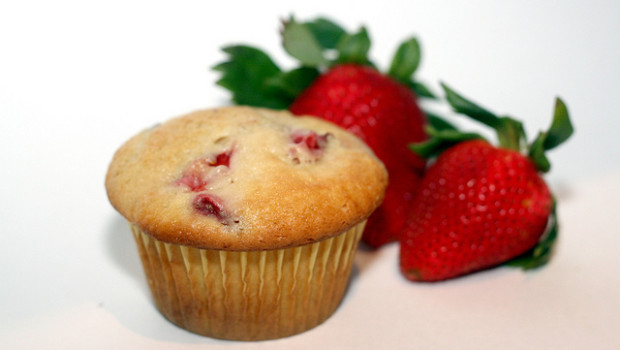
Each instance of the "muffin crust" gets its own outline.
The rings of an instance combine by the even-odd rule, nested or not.
[[[369,148],[353,135],[330,123],[311,117],[294,117],[290,113],[247,107],[227,107],[197,111],[143,131],[129,140],[115,153],[106,177],[106,189],[111,203],[127,220],[158,240],[199,248],[245,251],[279,249],[319,241],[342,233],[369,216],[381,203],[388,180],[386,170]]]

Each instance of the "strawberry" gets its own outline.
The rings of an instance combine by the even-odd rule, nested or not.
[[[342,64],[334,67],[322,75],[295,99],[289,108],[292,113],[299,115],[316,115],[348,129],[366,142],[387,165],[405,162],[411,169],[420,171],[424,169],[425,161],[420,157],[409,151],[407,145],[412,142],[418,142],[427,138],[424,129],[425,117],[418,107],[415,96],[410,89],[370,67],[356,64]]]
[[[295,164],[304,163],[311,163],[321,159],[323,151],[332,135],[328,133],[319,136],[316,132],[309,130],[295,130],[290,136],[291,141],[293,142],[294,146],[289,149],[289,155]]]
[[[182,185],[193,192],[199,192],[205,190],[210,180],[220,175],[230,166],[230,159],[233,153],[232,149],[215,155],[210,155],[196,159],[186,167],[181,177],[174,182],[178,185]]]
[[[557,98],[553,123],[548,132],[541,133],[529,146],[525,147],[525,132],[520,122],[508,117],[499,117],[469,101],[443,84],[448,101],[454,109],[496,129],[501,147],[494,146],[476,134],[464,134],[453,129],[430,130],[431,140],[411,147],[422,155],[440,154],[428,169],[419,188],[405,233],[400,237],[400,268],[406,278],[417,281],[440,281],[496,266],[516,258],[511,264],[527,268],[537,267],[548,261],[552,244],[557,234],[554,198],[540,173],[548,171],[550,166],[543,152],[557,146],[569,138],[573,131],[564,102]]]
[[[314,115],[330,121],[354,133],[365,141],[386,166],[391,178],[383,205],[370,217],[362,240],[371,246],[376,247],[397,240],[404,227],[414,194],[426,161],[408,150],[408,144],[425,140],[427,136],[424,127],[428,119],[418,106],[416,96],[433,97],[432,93],[420,83],[413,81],[412,76],[420,63],[420,48],[416,38],[411,38],[402,43],[397,50],[387,74],[380,73],[368,58],[370,40],[365,28],[351,35],[334,22],[322,18],[301,24],[292,18],[285,22],[282,32],[283,46],[289,54],[300,61],[300,67],[284,73],[263,51],[247,46],[235,46],[224,48],[230,60],[214,67],[224,75],[217,83],[233,92],[233,99],[236,103],[273,108],[287,108],[296,115]]]

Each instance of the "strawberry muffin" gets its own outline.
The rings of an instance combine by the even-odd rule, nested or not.
[[[239,106],[193,112],[144,131],[133,137],[117,151],[109,167],[106,179],[106,189],[111,203],[130,223],[156,306],[168,320],[189,331],[216,338],[243,340],[254,340],[278,338],[300,333],[321,323],[331,315],[342,299],[352,266],[352,260],[367,218],[381,203],[387,183],[387,171],[368,147],[356,137],[331,123],[311,117],[295,117],[285,112]]]

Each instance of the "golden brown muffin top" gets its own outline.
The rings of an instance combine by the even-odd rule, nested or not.
[[[321,240],[341,233],[368,217],[382,201],[387,181],[387,174],[383,165],[366,145],[353,135],[326,121],[311,117],[294,117],[290,113],[246,107],[226,107],[199,111],[172,120],[142,132],[132,138],[117,151],[110,165],[106,179],[107,192],[112,205],[129,221],[158,240],[201,248],[233,250],[259,250],[284,248]]]

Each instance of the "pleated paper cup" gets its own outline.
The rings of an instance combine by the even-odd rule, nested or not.
[[[233,251],[202,249],[162,242],[141,231],[137,226],[131,225],[143,265],[156,306],[165,317],[178,326],[195,333],[215,338],[235,340],[259,340],[279,338],[303,332],[320,324],[332,315],[342,300],[352,268],[353,259],[366,221],[339,235],[316,243],[282,249],[254,251]]]

